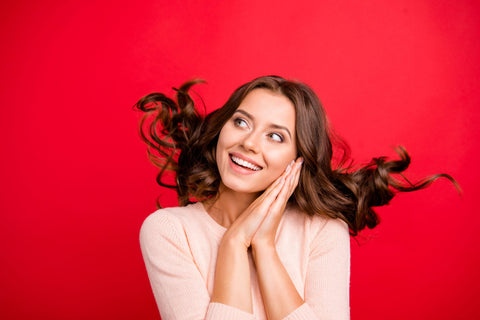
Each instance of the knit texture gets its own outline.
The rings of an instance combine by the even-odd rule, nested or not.
[[[162,320],[202,319],[267,320],[260,291],[256,272],[252,270],[251,282],[253,307],[253,314],[219,303],[210,303],[210,297],[213,291],[215,268],[218,248],[223,235],[227,229],[218,224],[208,214],[200,202],[184,207],[167,208],[158,210],[146,218],[140,232],[140,244],[149,278]],[[289,320],[299,320],[322,319],[340,320],[349,319],[350,241],[347,225],[343,221],[330,219],[318,216],[311,217],[293,208],[287,208],[282,217],[276,236],[276,248],[279,256],[298,292],[305,302],[284,319]]]

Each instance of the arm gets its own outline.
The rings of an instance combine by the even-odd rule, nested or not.
[[[265,246],[254,250],[255,263],[265,307],[269,319],[302,320],[308,319],[349,320],[350,242],[348,228],[344,222],[337,219],[328,221],[324,227],[317,233],[312,241],[305,282],[304,300],[302,300],[278,256],[275,248]]]
[[[274,247],[260,246],[252,250],[255,261],[256,268],[265,309],[269,320],[283,319],[290,314],[304,303],[303,299],[301,298],[282,263]]]
[[[276,203],[272,205],[272,210],[260,227],[252,241],[252,250],[263,299],[268,318],[272,320],[287,319],[292,320],[303,319],[349,319],[349,304],[350,242],[348,228],[342,220],[330,220],[326,222],[322,219],[314,218],[312,222],[314,236],[310,241],[311,245],[306,277],[304,300],[300,296],[278,256],[274,243],[276,231],[284,208],[280,204],[285,203],[297,184],[298,178],[297,176],[290,185],[287,184],[278,197]],[[299,175],[299,166],[293,170],[292,175]]]
[[[140,233],[140,243],[148,275],[162,320],[201,319],[227,319],[250,320],[254,319],[252,315],[236,308],[222,304],[211,303],[205,280],[198,270],[189,248],[188,242],[179,223],[165,214],[156,213],[148,217],[143,224]]]
[[[302,161],[300,158],[292,167],[279,194],[271,206],[269,213],[256,233],[252,241],[252,251],[258,276],[260,288],[267,316],[269,320],[279,320],[284,318],[302,305],[304,301],[298,293],[279,257],[275,247],[275,235],[288,199],[293,192],[298,183]]]
[[[211,300],[236,307],[247,312],[253,312],[252,307],[250,270],[247,250],[251,245],[253,254],[256,254],[255,248],[259,248],[258,243],[274,244],[275,233],[286,203],[298,180],[301,163],[301,159],[299,159],[296,166],[289,165],[283,174],[239,216],[225,234],[219,249],[216,268],[214,291]],[[271,256],[276,258],[278,268],[274,274],[269,274],[269,278],[274,281],[276,277],[282,277],[290,283],[293,288],[291,292],[296,294],[296,300],[292,300],[290,295],[286,295],[281,301],[277,300],[274,307],[273,302],[270,309],[275,310],[279,309],[283,311],[284,307],[289,311],[303,302],[298,295],[274,249]],[[262,289],[262,295],[268,294],[282,290],[282,281],[275,288],[270,285],[265,293]],[[268,274],[268,261],[264,258],[265,263],[260,265]],[[279,302],[285,302],[285,306],[278,307]],[[271,246],[260,246],[266,248]]]
[[[247,248],[239,242],[235,242],[229,237],[224,236],[220,245],[218,252],[215,275],[215,281],[213,293],[211,299],[212,302],[216,302],[235,307],[249,313],[253,313],[251,290],[250,268],[249,263]]]
[[[348,227],[344,222],[338,219],[333,220],[331,219],[326,222],[324,227],[319,229],[312,241],[306,277],[305,290],[305,301],[317,314],[319,319],[346,320],[350,318],[349,297],[350,261],[350,239]]]

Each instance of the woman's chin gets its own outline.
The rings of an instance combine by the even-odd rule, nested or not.
[[[222,188],[219,190],[223,189],[223,191],[227,191],[242,194],[251,194],[263,192],[267,187],[268,186],[262,185],[251,185],[243,183],[224,181],[222,181]]]

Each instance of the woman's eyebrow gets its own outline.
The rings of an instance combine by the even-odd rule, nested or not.
[[[270,127],[286,131],[288,134],[290,138],[292,138],[291,134],[288,128],[284,126],[272,123],[268,125],[270,126]],[[254,116],[247,112],[241,109],[238,109],[234,112],[236,113],[240,113],[251,120],[254,120],[255,118]]]
[[[245,111],[241,109],[238,109],[234,112],[237,113],[237,112],[242,114],[248,118],[252,120],[254,120],[254,117],[252,115]]]

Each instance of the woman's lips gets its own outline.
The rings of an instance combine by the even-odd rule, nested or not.
[[[230,160],[229,162],[231,167],[237,172],[243,174],[252,174],[261,170],[263,168],[253,161],[237,153],[232,153],[234,154],[229,154]]]

